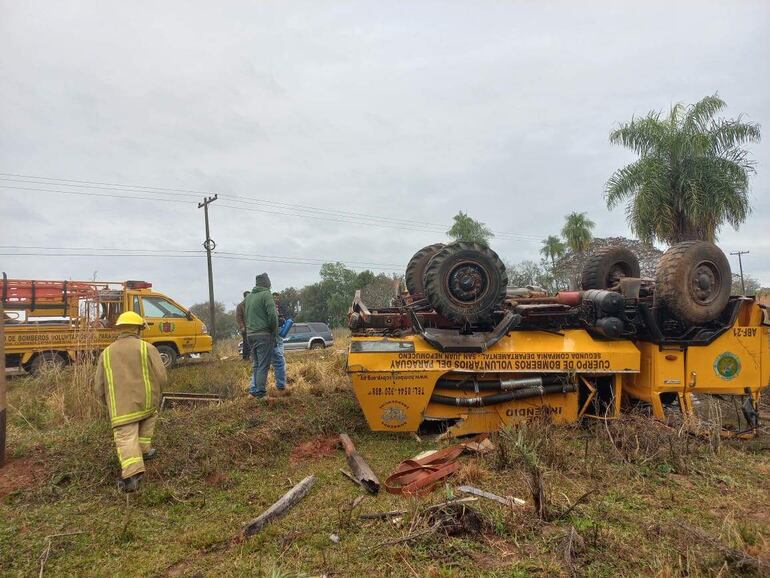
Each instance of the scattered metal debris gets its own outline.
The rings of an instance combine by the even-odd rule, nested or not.
[[[420,496],[432,492],[447,477],[454,473],[458,467],[457,459],[465,449],[460,443],[432,453],[426,456],[406,460],[400,463],[394,472],[385,480],[385,488],[389,493]]]
[[[161,399],[160,410],[171,409],[183,406],[194,405],[204,403],[208,403],[218,405],[222,404],[222,397],[220,394],[206,393],[182,392],[165,392],[161,394]]]
[[[470,442],[466,442],[461,444],[467,452],[483,455],[494,451],[495,446],[489,438],[484,434],[482,434]]]
[[[369,520],[379,520],[402,516],[408,513],[408,510],[395,510],[379,513],[363,514],[359,516],[360,519]],[[465,504],[478,501],[478,498],[474,497],[459,498],[461,499],[452,500],[429,506],[424,511],[430,511],[450,506]]]
[[[458,488],[459,491],[495,501],[503,505],[512,507],[525,505],[527,501],[514,497],[502,497],[475,487],[465,485]]]
[[[352,482],[358,486],[364,488],[363,484],[358,480],[357,480],[353,474],[344,469],[340,468],[339,471],[342,475],[349,479]]]
[[[350,437],[343,433],[339,436],[345,452],[348,463],[352,471],[352,475],[356,482],[369,492],[376,495],[379,491],[380,487],[380,483],[377,477],[368,464],[358,453]]]

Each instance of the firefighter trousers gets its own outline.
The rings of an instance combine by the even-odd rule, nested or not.
[[[125,479],[145,471],[143,455],[150,449],[156,421],[158,414],[154,414],[142,420],[112,428],[118,457],[122,472],[122,478]]]

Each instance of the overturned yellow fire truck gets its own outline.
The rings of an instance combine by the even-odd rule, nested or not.
[[[629,250],[617,246],[599,250],[588,260],[582,274],[580,291],[566,291],[551,295],[536,287],[508,288],[504,264],[490,248],[468,243],[424,247],[411,259],[406,272],[407,293],[396,298],[390,307],[370,310],[357,294],[349,314],[352,336],[347,366],[357,398],[372,430],[413,432],[432,423],[452,436],[486,432],[547,414],[555,423],[570,423],[585,418],[611,419],[628,406],[639,408],[660,419],[692,415],[705,396],[733,396],[742,410],[730,434],[748,434],[759,425],[758,403],[761,391],[770,381],[770,353],[768,339],[770,320],[767,309],[752,298],[730,295],[731,273],[727,258],[714,244],[692,240],[672,246],[660,260],[654,280],[641,278],[638,260]]]

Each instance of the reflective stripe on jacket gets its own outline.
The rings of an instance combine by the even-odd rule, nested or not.
[[[102,353],[98,361],[95,388],[96,395],[106,402],[112,427],[114,427],[142,420],[156,412],[160,401],[160,393],[167,383],[167,374],[159,353],[155,347],[140,339],[134,334],[124,333]]]

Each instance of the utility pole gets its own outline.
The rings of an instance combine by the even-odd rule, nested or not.
[[[743,271],[742,266],[742,258],[741,258],[743,254],[749,254],[751,251],[737,251],[729,253],[732,255],[737,255],[739,260],[739,266],[741,283],[742,293],[744,296],[746,293],[745,288]]]
[[[198,208],[203,208],[205,217],[205,227],[206,239],[203,245],[207,253],[208,278],[209,292],[209,313],[211,326],[209,330],[213,340],[216,340],[215,317],[215,308],[213,282],[212,259],[211,254],[217,245],[210,237],[208,205],[218,199],[218,194],[216,194],[205,198],[202,202],[198,204]]]

